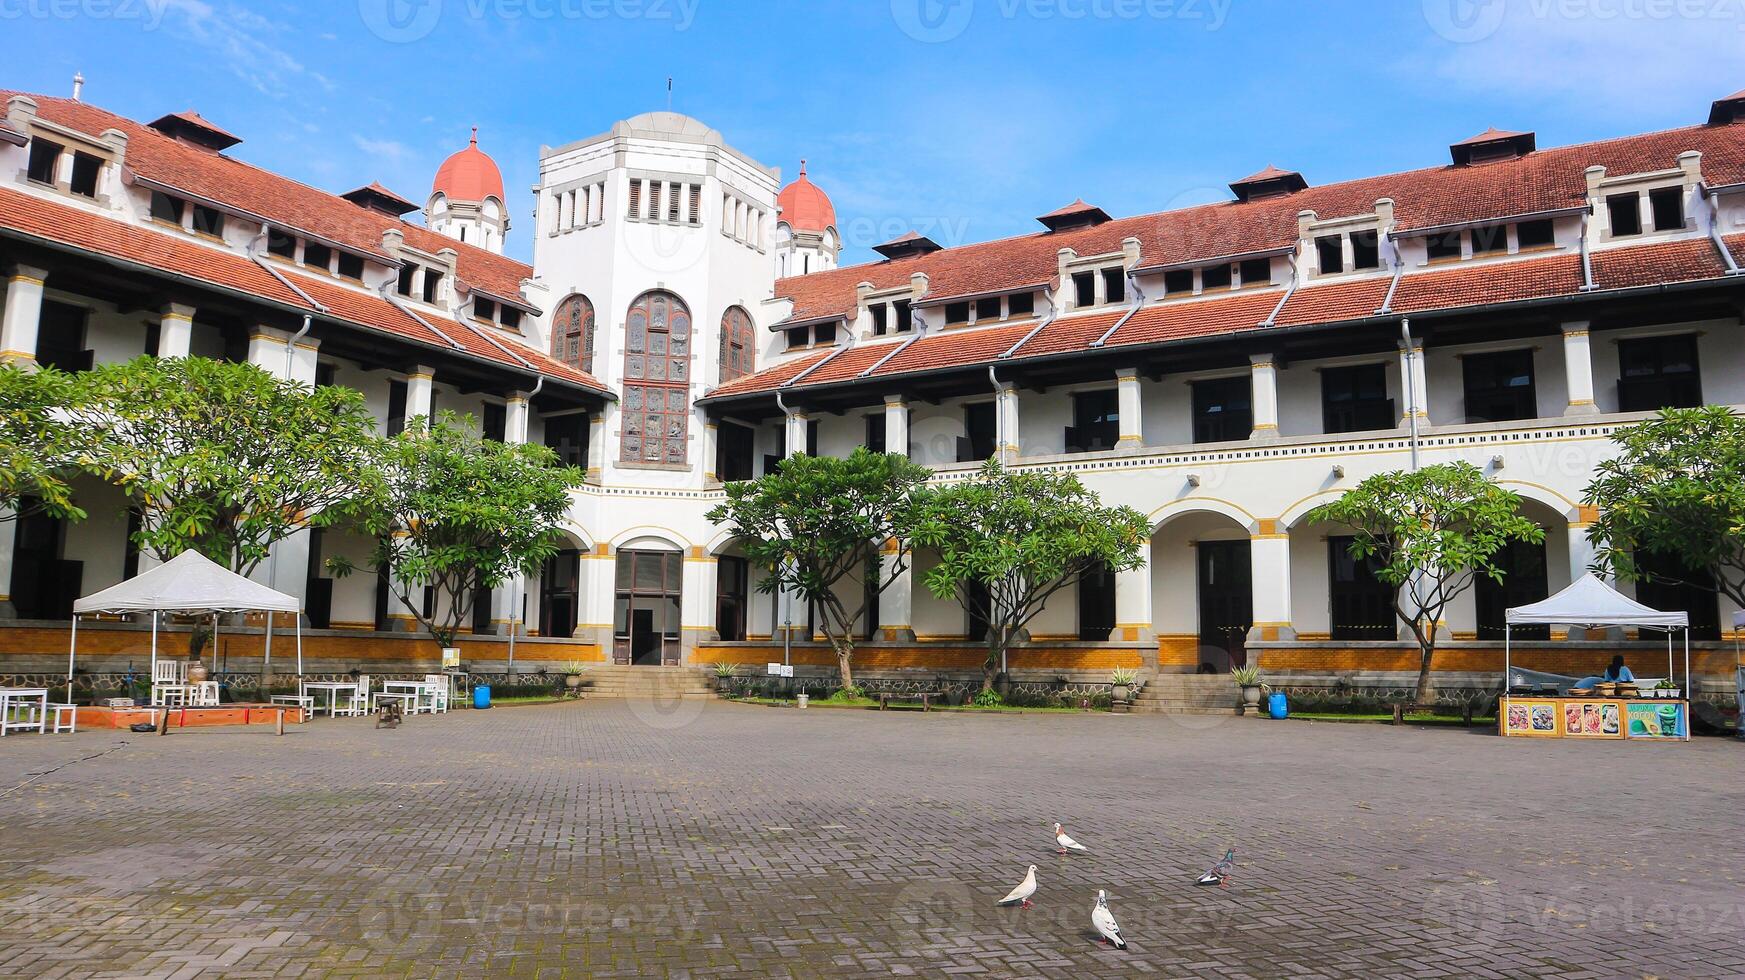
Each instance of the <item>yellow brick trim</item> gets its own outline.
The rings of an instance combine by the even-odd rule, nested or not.
[[[12,284],[25,284],[39,286],[45,286],[45,280],[30,276],[16,274],[8,278]]]
[[[1263,537],[1283,536],[1280,527],[1280,519],[1274,518],[1262,518],[1257,520],[1257,529],[1254,536]]]

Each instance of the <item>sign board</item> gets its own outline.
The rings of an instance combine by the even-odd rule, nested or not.
[[[445,647],[441,649],[442,662],[442,667],[446,669],[458,667],[460,662],[460,648],[456,647]]]
[[[793,666],[772,662],[767,664],[767,672],[769,676],[786,677],[790,678],[794,676]]]

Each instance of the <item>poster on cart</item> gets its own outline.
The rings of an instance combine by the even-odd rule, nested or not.
[[[1649,739],[1683,739],[1687,734],[1688,721],[1687,704],[1683,702],[1659,704],[1648,702],[1633,702],[1627,704],[1628,734],[1630,738]]]
[[[1546,737],[1555,737],[1559,735],[1558,701],[1546,699],[1509,698],[1503,722],[1505,734]]]
[[[1570,737],[1593,738],[1622,738],[1621,703],[1614,701],[1564,701],[1561,706],[1563,711],[1563,735]]]

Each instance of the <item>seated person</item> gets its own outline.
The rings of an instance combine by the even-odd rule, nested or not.
[[[1577,688],[1592,689],[1596,684],[1604,682],[1634,682],[1635,678],[1632,671],[1626,666],[1622,655],[1615,655],[1603,676],[1591,676],[1584,677],[1574,683],[1572,687]]]

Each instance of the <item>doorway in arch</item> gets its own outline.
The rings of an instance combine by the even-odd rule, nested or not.
[[[623,665],[678,665],[680,657],[681,605],[683,566],[683,554],[675,551],[624,550],[617,553],[613,653],[615,663]]]

